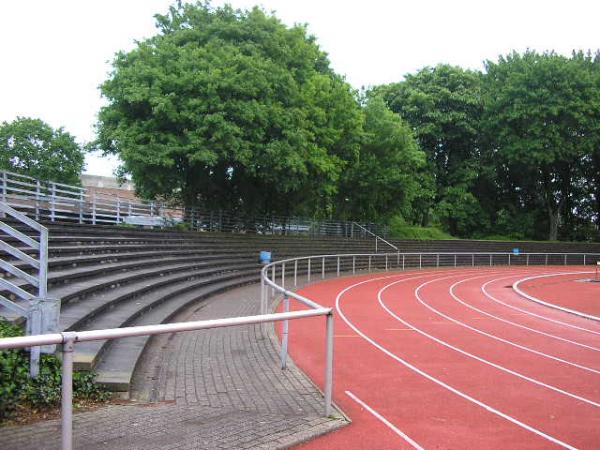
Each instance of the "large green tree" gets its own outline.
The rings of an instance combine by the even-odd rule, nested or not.
[[[390,108],[410,124],[421,147],[427,155],[429,170],[435,181],[435,194],[428,203],[422,202],[422,208],[432,211],[452,235],[469,236],[485,227],[486,215],[482,210],[477,196],[482,174],[480,156],[479,127],[482,110],[480,73],[442,64],[434,67],[427,67],[414,74],[408,74],[402,82],[379,87],[374,90],[383,95]],[[423,214],[423,226],[432,218],[430,214]]]
[[[498,168],[501,197],[512,199],[511,204],[518,210],[533,212],[533,217],[538,229],[541,224],[545,225],[547,238],[554,240],[558,238],[561,224],[566,225],[564,229],[571,229],[575,222],[575,215],[584,192],[579,188],[585,184],[584,161],[592,159],[598,147],[598,121],[599,91],[591,70],[591,57],[578,52],[569,58],[551,52],[542,54],[532,51],[528,51],[523,54],[513,53],[494,62],[487,61],[485,81],[485,115],[486,133],[489,138],[490,148]]]
[[[245,211],[291,213],[329,211],[342,173],[347,163],[356,159],[361,136],[362,114],[352,89],[330,69],[328,59],[303,26],[286,27],[276,18],[257,8],[247,11],[235,10],[228,6],[213,8],[208,3],[178,4],[165,15],[157,15],[158,35],[137,44],[134,50],[116,55],[110,77],[100,88],[108,103],[99,113],[98,147],[119,155],[123,162],[121,173],[130,175],[143,197],[173,199],[186,205],[201,205]]]
[[[7,170],[40,179],[68,184],[80,184],[80,176],[84,166],[84,153],[81,147],[69,133],[60,128],[55,130],[40,119],[20,117],[11,122],[4,122],[0,124],[0,169]]]
[[[366,97],[364,108],[365,119],[363,139],[358,160],[348,168],[344,175],[337,210],[338,215],[367,221],[383,221],[394,215],[400,215],[409,222],[414,220],[415,200],[431,194],[424,180],[427,176],[423,171],[426,164],[426,156],[419,148],[408,125],[388,108],[380,96],[372,95]]]

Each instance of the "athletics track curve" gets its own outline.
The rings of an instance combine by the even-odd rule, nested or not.
[[[529,276],[590,270],[583,267],[500,267],[388,272],[326,280],[300,289],[299,294],[335,308],[334,357],[334,400],[354,422],[350,426],[302,445],[302,449],[483,448],[487,449],[528,448],[600,448],[600,323],[536,304],[517,295],[511,287],[515,281]],[[290,322],[289,346],[291,357],[319,386],[323,387],[324,327],[322,317]]]

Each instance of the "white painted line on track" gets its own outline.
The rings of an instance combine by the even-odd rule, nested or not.
[[[407,435],[400,430],[385,418],[350,391],[345,391],[346,395],[347,395],[353,400],[370,413],[376,418],[411,445],[414,448],[418,450],[424,450],[424,448],[422,447]]]
[[[595,347],[558,336],[520,324],[511,321],[494,315],[465,302],[461,301],[459,302],[474,310],[499,320],[530,331],[570,344],[596,351],[600,351],[600,348]],[[481,286],[481,292],[488,298],[496,302],[506,306],[510,306],[500,301],[495,297],[488,293],[485,288],[491,283],[515,277],[514,275],[498,278],[490,280]],[[526,313],[515,313],[515,315],[523,316]]]
[[[596,321],[600,321],[600,317],[590,314],[585,313],[548,302],[542,300],[528,294],[521,290],[518,286],[523,282],[540,278],[545,278],[559,275],[538,275],[521,279],[513,283],[512,288],[515,292],[524,298],[551,308],[558,309],[558,310]],[[580,272],[562,273],[562,275],[567,275],[590,274],[595,272],[584,271]]]
[[[335,299],[336,309],[340,317],[349,327],[366,341],[380,351],[404,366],[423,377],[460,397],[468,401],[473,403],[489,412],[498,416],[518,426],[539,436],[564,448],[576,450],[576,448],[533,427],[524,423],[513,417],[498,410],[483,402],[472,397],[436,378],[406,361],[384,347],[358,329],[344,314],[341,308],[340,303],[341,297],[350,290],[360,285],[379,280],[393,278],[389,276],[365,280],[348,286],[339,292]],[[424,277],[405,278],[406,281]]]
[[[507,307],[518,311],[531,316],[539,318],[543,320],[563,326],[598,335],[600,335],[600,332],[599,332],[575,325],[545,316],[532,312],[504,302],[498,299],[487,292],[487,285],[493,281],[493,280],[482,285],[482,290],[487,297],[494,301]]]
[[[600,403],[588,399],[543,382],[503,366],[490,361],[466,351],[423,331],[397,315],[383,302],[382,294],[386,289],[400,283],[398,282],[393,282],[379,290],[377,297],[379,303],[389,315],[403,324],[413,329],[420,334],[440,344],[465,356],[469,357],[494,368],[524,380],[564,395],[589,404],[596,407],[600,407]],[[446,276],[444,279],[451,278]]]
[[[509,340],[484,331],[451,317],[434,308],[423,300],[418,291],[424,286],[437,280],[433,280],[423,284],[416,289],[415,294],[419,302],[437,314],[456,324],[475,332],[490,338],[543,357],[593,373],[600,374],[600,370],[598,370],[562,359],[557,357],[531,348],[514,342]],[[454,300],[460,303],[464,304],[460,298],[454,294],[454,290],[458,285],[464,282],[484,277],[482,276],[478,276],[465,279],[452,284],[449,289],[449,293]]]

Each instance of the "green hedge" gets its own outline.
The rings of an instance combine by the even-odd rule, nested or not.
[[[35,379],[28,378],[29,366],[29,353],[23,349],[0,350],[0,422],[13,416],[18,405],[38,409],[46,409],[58,406],[61,398],[61,362],[55,355],[42,355],[40,362],[40,373]],[[109,398],[109,393],[100,388],[94,381],[95,374],[91,372],[82,372],[74,371],[73,376],[74,399],[79,400],[104,401]],[[19,336],[23,334],[20,328],[0,319],[0,338]]]

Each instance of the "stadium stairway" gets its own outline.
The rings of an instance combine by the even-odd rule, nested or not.
[[[367,253],[375,251],[373,241],[332,238],[316,238],[206,233],[135,229],[113,226],[96,226],[52,223],[44,223],[49,229],[49,269],[48,284],[49,296],[61,299],[60,331],[99,329],[165,323],[185,307],[232,288],[259,281],[260,268],[258,254],[260,250],[270,250],[277,259],[305,255],[344,253]],[[136,365],[150,338],[142,336],[111,341],[94,341],[77,344],[74,358],[75,368],[82,370],[95,370],[98,381],[114,391],[128,393]],[[34,288],[22,280],[11,280],[32,293]],[[0,307],[0,314],[12,320],[18,319]],[[18,242],[4,236],[3,240],[19,248]],[[28,230],[13,223],[16,228],[24,233]],[[24,271],[31,270],[24,265],[15,263]],[[2,253],[2,259],[12,259],[10,255]],[[332,266],[326,265],[326,271],[337,270]]]

